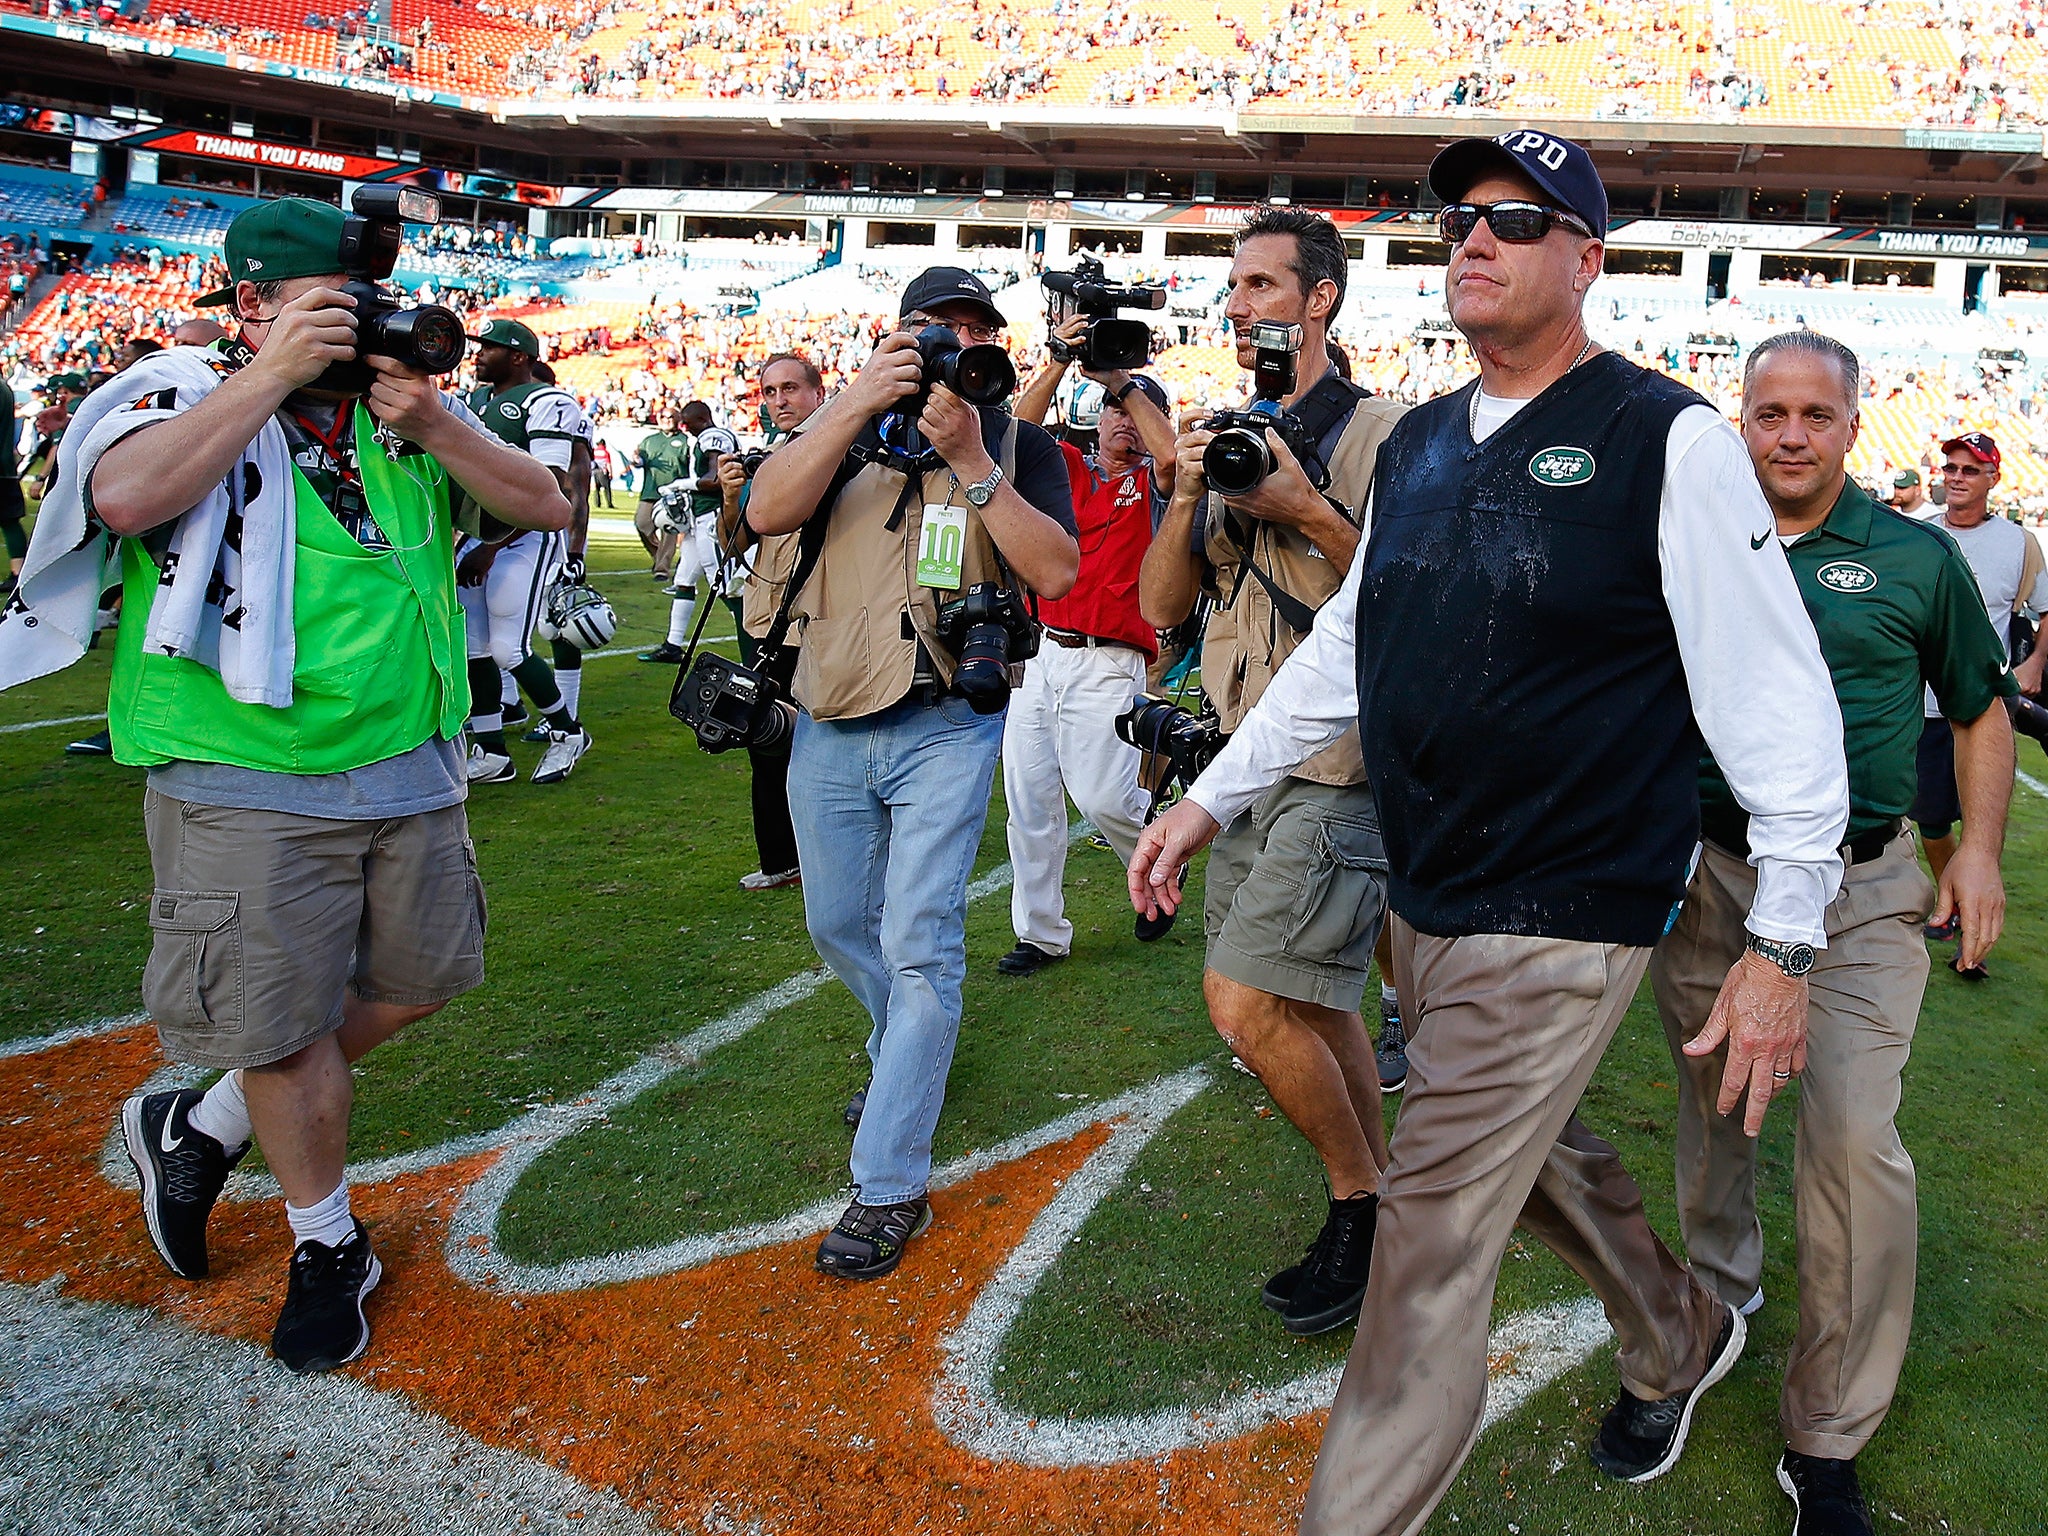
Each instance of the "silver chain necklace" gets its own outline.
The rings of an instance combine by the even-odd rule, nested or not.
[[[1483,386],[1476,386],[1468,402],[1468,433],[1476,445],[1479,441],[1478,432],[1478,418],[1479,402]],[[1586,358],[1594,348],[1595,342],[1589,337],[1574,361],[1566,370],[1566,375],[1576,369]]]

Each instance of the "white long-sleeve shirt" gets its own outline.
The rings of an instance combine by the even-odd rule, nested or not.
[[[1750,813],[1749,841],[1759,886],[1746,926],[1761,937],[1825,947],[1824,912],[1840,885],[1848,796],[1841,717],[1828,670],[1740,436],[1711,406],[1682,410],[1669,429],[1658,532],[1662,592],[1674,627],[1696,722],[1739,803]],[[1357,721],[1356,622],[1366,549],[1363,541],[1341,588],[1320,610],[1312,633],[1288,659],[1224,750],[1190,790],[1188,797],[1226,826],[1290,771]],[[1480,395],[1479,441],[1506,423],[1526,403]],[[1369,540],[1372,510],[1368,503],[1362,524]]]

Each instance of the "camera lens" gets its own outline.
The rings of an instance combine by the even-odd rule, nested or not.
[[[982,344],[963,349],[944,361],[941,371],[942,380],[966,401],[977,406],[994,406],[1006,400],[1016,388],[1017,381],[1014,368],[1004,348],[991,344]]]
[[[969,626],[959,652],[954,686],[977,714],[993,714],[1005,708],[1011,692],[1007,671],[1009,660],[1009,637],[1007,629],[1001,623],[984,623]]]
[[[1203,470],[1210,487],[1224,497],[1249,494],[1271,473],[1274,464],[1263,433],[1234,426],[1219,432],[1204,449]]]
[[[452,311],[437,305],[425,305],[414,308],[391,311],[382,317],[379,351],[397,358],[426,373],[446,373],[458,368],[465,354],[467,339],[460,319]]]

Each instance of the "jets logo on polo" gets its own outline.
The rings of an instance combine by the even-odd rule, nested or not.
[[[1815,574],[1815,579],[1823,586],[1833,591],[1846,594],[1862,594],[1874,589],[1878,584],[1878,577],[1870,568],[1858,562],[1847,560],[1838,560],[1822,566]]]
[[[1545,486],[1566,487],[1586,484],[1594,477],[1596,466],[1593,456],[1585,449],[1569,446],[1553,446],[1540,451],[1529,460],[1528,471],[1532,479]]]
[[[518,404],[511,401],[500,402],[498,409],[507,419],[517,419],[519,412]]]

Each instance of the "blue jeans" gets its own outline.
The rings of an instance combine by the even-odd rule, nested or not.
[[[787,780],[802,873],[807,925],[820,956],[870,1014],[872,1082],[852,1149],[852,1178],[858,1200],[871,1205],[903,1203],[926,1193],[932,1143],[960,1025],[965,959],[965,893],[987,817],[1004,715],[976,716],[962,699],[930,705],[904,702],[858,720],[821,722],[799,714]]]

